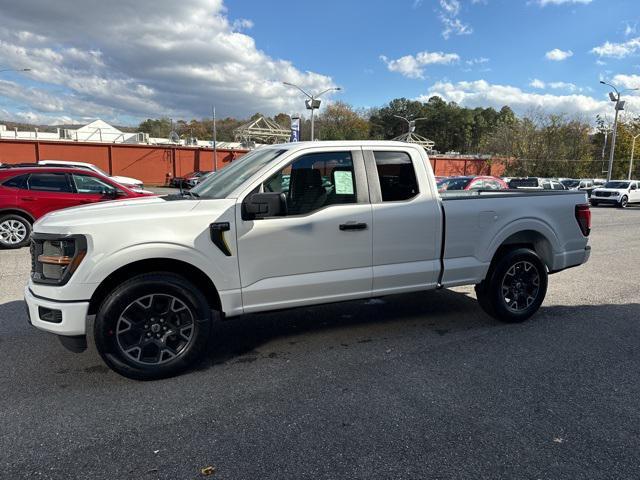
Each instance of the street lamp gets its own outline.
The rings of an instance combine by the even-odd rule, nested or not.
[[[320,102],[319,97],[326,93],[330,91],[340,91],[342,87],[335,87],[329,88],[319,93],[315,94],[310,94],[297,85],[289,82],[283,82],[284,85],[296,88],[301,91],[309,99],[305,100],[305,105],[307,110],[311,110],[311,140],[314,141],[314,110],[320,108],[321,100]]]
[[[611,180],[614,156],[616,139],[617,135],[617,123],[619,111],[624,110],[625,101],[621,101],[621,94],[614,85],[608,83],[601,80],[600,81],[601,84],[609,86],[615,91],[615,95],[613,92],[609,92],[609,97],[612,102],[615,102],[615,113],[613,129],[612,140],[607,176],[607,181]],[[633,89],[627,89],[630,90],[638,90],[638,87]]]
[[[637,138],[640,137],[640,134],[634,135],[633,138],[632,148],[630,162],[628,177],[628,180],[631,180],[633,162],[634,158],[635,143]]]
[[[0,73],[7,72],[28,72],[32,70],[29,68],[24,68],[22,69],[0,69]]]

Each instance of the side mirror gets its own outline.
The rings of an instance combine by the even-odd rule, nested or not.
[[[118,190],[114,189],[106,189],[106,188],[101,191],[102,196],[115,199],[118,195]]]
[[[243,209],[243,219],[247,220],[258,219],[277,216],[282,216],[287,214],[287,208],[286,197],[284,193],[274,192],[266,192],[264,193],[254,193],[245,198],[242,205]]]

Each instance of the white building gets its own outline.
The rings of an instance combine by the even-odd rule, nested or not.
[[[148,134],[140,132],[134,133],[126,133],[103,121],[99,119],[77,129],[57,128],[55,132],[40,132],[37,128],[32,131],[20,131],[16,128],[10,129],[0,123],[0,139],[33,140],[52,141],[75,142],[121,143],[132,144],[176,145],[212,148],[212,141],[205,141],[194,139],[181,139],[174,142],[168,138],[150,138]],[[245,148],[240,142],[217,142],[217,148],[224,149],[243,149]]]

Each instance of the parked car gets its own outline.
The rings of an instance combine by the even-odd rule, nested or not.
[[[90,163],[60,160],[40,160],[39,164],[43,165],[73,168],[80,168],[90,170],[102,176],[109,177],[113,181],[119,184],[135,190],[144,190],[144,185],[142,181],[134,178],[122,176],[111,176],[95,165]]]
[[[456,176],[454,177],[447,177],[437,182],[438,191],[440,192],[458,190],[502,190],[508,188],[507,184],[499,177],[487,176]]]
[[[608,204],[617,206],[621,208],[626,208],[628,204],[635,203],[640,203],[640,182],[633,180],[616,180],[607,182],[603,187],[599,187],[594,190],[590,199],[591,205],[596,206],[603,204]]]
[[[191,188],[199,183],[200,178],[207,175],[212,172],[206,171],[194,171],[178,177],[174,177],[171,182],[171,186],[178,188],[187,189]]]
[[[522,178],[513,178],[509,181],[508,185],[510,189],[540,190],[568,190],[560,181],[553,179],[534,177],[524,177]]]
[[[233,318],[245,314],[462,285],[475,285],[480,306],[489,314],[507,323],[523,321],[538,311],[547,291],[548,274],[580,265],[589,259],[590,210],[583,192],[461,191],[447,199],[437,194],[436,183],[426,151],[420,145],[382,141],[339,141],[278,144],[256,149],[192,189],[190,195],[141,199],[114,209],[111,205],[94,205],[51,213],[34,225],[31,278],[24,291],[31,325],[60,336],[64,345],[77,352],[87,348],[87,315],[95,316],[92,331],[97,350],[110,368],[130,378],[145,379],[173,376],[196,362],[208,347],[215,318]],[[288,185],[283,187],[283,176],[289,175]]]
[[[561,179],[560,183],[570,190],[579,190],[583,191],[590,197],[595,187],[593,180],[589,179]]]
[[[40,166],[28,167],[0,168],[0,248],[17,248],[27,245],[34,221],[52,211],[75,206],[109,200],[141,197],[149,194],[138,192],[113,182],[110,178],[98,174],[90,170],[82,170],[75,168],[67,168]]]

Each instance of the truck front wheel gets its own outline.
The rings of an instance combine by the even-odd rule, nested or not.
[[[135,276],[112,291],[105,299],[99,309],[94,326],[94,336],[98,351],[108,366],[121,375],[135,379],[143,380],[165,378],[181,373],[199,359],[206,349],[212,322],[211,310],[202,293],[184,277],[168,272],[159,272]]]
[[[533,250],[526,248],[516,248],[505,253],[492,265],[486,279],[476,286],[476,292],[479,303],[485,312],[497,319],[509,323],[521,322],[529,318],[538,311],[545,297],[548,283],[548,275],[545,265],[539,257]]]

